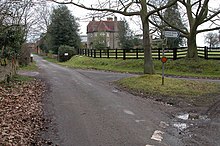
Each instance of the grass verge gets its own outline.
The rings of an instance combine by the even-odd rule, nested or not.
[[[36,62],[33,62],[29,63],[29,65],[23,66],[20,67],[19,70],[28,71],[37,71],[38,69],[37,64],[36,66]]]
[[[94,69],[112,71],[120,72],[139,73],[143,73],[143,71],[144,61],[140,59],[140,60],[131,59],[125,60],[118,59],[96,58],[91,58],[83,56],[74,56],[69,61],[62,63],[58,63],[56,60],[56,63],[69,67],[79,68],[86,69]],[[220,78],[220,61],[218,60],[209,60],[199,59],[198,61],[192,60],[180,59],[182,60],[168,60],[168,61],[165,65],[165,74],[169,75],[182,76],[198,77],[209,78]],[[154,64],[156,73],[161,74],[162,63],[158,60],[154,60]]]
[[[142,76],[127,78],[120,80],[116,82],[119,86],[130,91],[132,90],[134,93],[141,94],[147,96],[152,96],[152,95],[158,99],[156,100],[158,100],[170,103],[177,104],[182,100],[187,103],[188,103],[199,106],[206,106],[214,103],[217,99],[217,95],[219,95],[220,93],[220,88],[218,84],[214,83],[198,81],[193,81],[183,80],[177,79],[165,78],[165,85],[161,86],[161,76],[159,75],[146,75]]]
[[[57,63],[58,65],[59,61],[58,63],[57,59],[52,58],[45,56],[42,58],[48,61],[53,63]]]
[[[16,74],[18,75],[14,75],[11,80],[13,82],[26,82],[34,80],[34,78],[32,77],[20,75]]]
[[[110,71],[123,72],[138,73],[142,72],[143,63],[142,60],[127,60],[115,59],[97,58],[93,58],[82,56],[75,56],[70,59],[70,60],[66,62],[60,63],[59,64],[70,67],[85,69],[94,69]]]

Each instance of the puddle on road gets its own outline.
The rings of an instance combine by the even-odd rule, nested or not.
[[[163,140],[163,136],[161,136],[165,133],[164,132],[157,130],[155,131],[154,132],[151,138],[153,140],[155,140],[161,142]]]
[[[178,119],[187,120],[189,119],[189,113],[184,113],[186,114],[181,114],[176,116]]]
[[[175,122],[173,125],[174,127],[181,131],[185,130],[185,129],[190,127],[190,126],[194,125],[194,124],[189,121],[200,120],[205,121],[209,120],[208,116],[206,115],[200,115],[196,113],[182,113],[175,116],[175,117],[181,120],[183,120],[187,122],[190,122],[191,123],[190,125],[184,122]]]
[[[183,131],[185,129],[189,127],[186,123],[174,123],[173,126],[181,131]]]
[[[116,89],[112,90],[113,93],[117,93],[120,92]]]
[[[178,119],[185,120],[209,120],[208,116],[206,115],[200,115],[196,113],[185,113],[183,114],[183,113],[176,116]]]
[[[170,125],[169,124],[163,121],[161,121],[159,125],[161,127],[165,129],[166,128]]]
[[[145,122],[147,120],[135,120],[136,123]]]

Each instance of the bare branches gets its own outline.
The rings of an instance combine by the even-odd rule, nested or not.
[[[178,0],[178,1],[180,5],[182,9],[183,7],[183,11],[186,15],[186,19],[188,22],[189,26],[188,31],[174,26],[165,19],[163,17],[161,13],[157,12],[157,15],[169,26],[179,31],[186,36],[190,34],[191,33],[196,33],[196,34],[208,31],[219,29],[219,24],[218,26],[220,19],[219,18],[220,11],[219,9],[213,10],[210,8],[208,6],[210,2],[210,0],[198,0],[194,1],[188,0]],[[207,29],[208,28],[206,28],[202,30],[197,30],[198,27],[203,24],[208,23],[206,22],[210,22],[212,25],[212,27]],[[193,31],[195,32],[192,32]]]
[[[59,4],[72,4],[76,6],[84,9],[93,11],[106,12],[116,13],[121,14],[126,16],[130,16],[139,15],[139,11],[129,12],[129,8],[130,8],[132,4],[134,4],[133,2],[123,1],[121,0],[120,3],[120,4],[122,3],[124,4],[119,6],[121,7],[117,7],[120,5],[116,5],[118,6],[116,7],[112,5],[108,7],[110,8],[102,7],[104,6],[100,7],[101,6],[97,7],[93,7],[92,5],[90,6],[85,6],[84,4],[78,3],[72,1],[68,2],[59,2],[56,0],[50,0],[52,1]],[[115,4],[114,2],[113,4]]]

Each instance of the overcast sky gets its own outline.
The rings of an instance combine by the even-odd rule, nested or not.
[[[84,9],[71,5],[67,5],[68,7],[71,11],[74,16],[80,19],[78,22],[79,22],[80,26],[80,34],[82,35],[86,35],[86,27],[89,22],[90,21],[92,20],[91,15],[89,19],[88,18],[88,13],[91,12]],[[135,21],[133,20],[138,20],[138,18],[132,17],[125,17],[121,15],[116,14],[116,15],[118,18],[118,20],[125,18],[128,22],[131,29],[136,33],[142,33],[140,29],[140,25]],[[204,38],[205,34],[204,33],[202,34],[197,35],[197,45],[200,46],[204,46]],[[220,0],[209,0],[212,1],[208,4],[212,7],[216,7],[214,8],[220,7]],[[91,4],[88,4],[94,2],[91,0],[90,1],[86,0],[82,0],[82,1],[86,1],[86,4],[89,5]],[[203,27],[209,27],[209,25],[207,24],[205,25],[201,26]]]

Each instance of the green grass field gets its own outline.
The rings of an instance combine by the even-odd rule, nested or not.
[[[120,72],[137,73],[143,73],[144,60],[140,59],[138,60],[134,59],[130,59],[124,60],[120,59],[98,58],[93,58],[82,56],[75,56],[68,61],[63,63],[58,63],[60,64],[69,67],[79,68],[86,69],[94,69],[112,71]],[[168,61],[165,65],[165,74],[169,75],[182,76],[198,77],[211,78],[220,78],[220,61],[218,60],[209,60],[199,59],[198,61],[192,60],[181,59],[179,60],[168,60]],[[157,74],[161,74],[161,72],[162,64],[160,60],[154,60],[154,64],[155,70]]]
[[[145,75],[141,76],[128,78],[123,79],[116,82],[119,86],[124,88],[130,91],[134,92],[138,94],[142,93],[142,95],[151,96],[153,96],[162,101],[173,103],[177,103],[182,100],[183,100],[188,103],[199,106],[205,106],[213,104],[215,101],[219,100],[217,96],[219,93],[220,95],[219,85],[215,83],[196,81],[181,80],[179,79],[165,78],[165,83],[163,86],[161,83],[161,76],[159,75]]]

